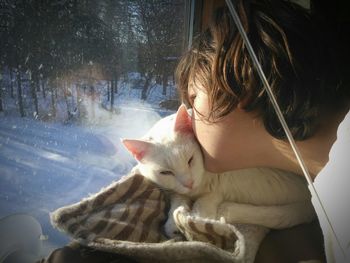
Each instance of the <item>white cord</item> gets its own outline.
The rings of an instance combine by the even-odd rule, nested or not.
[[[320,198],[313,184],[311,177],[303,159],[289,128],[286,122],[278,104],[270,86],[260,64],[252,47],[238,15],[231,1],[229,0],[225,0],[234,21],[246,47],[254,65],[255,66],[260,78],[269,97],[286,135],[295,155],[306,179],[310,187],[311,194],[316,198],[316,200],[319,204],[324,215],[327,223],[331,231],[334,236],[339,247],[342,252],[345,259],[347,258],[345,251],[342,246],[337,236]]]

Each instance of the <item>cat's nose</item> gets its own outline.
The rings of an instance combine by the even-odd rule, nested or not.
[[[193,185],[194,181],[192,180],[188,180],[188,181],[184,183],[184,186],[190,189],[194,188],[193,187]]]

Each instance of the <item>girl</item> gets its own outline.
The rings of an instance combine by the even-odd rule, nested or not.
[[[228,10],[224,8],[218,11],[211,26],[200,36],[189,51],[185,54],[180,62],[176,73],[178,86],[182,95],[182,99],[194,109],[193,126],[204,155],[206,170],[217,172],[254,167],[272,167],[299,173],[302,177],[302,172],[266,93]],[[283,114],[312,177],[314,180],[327,162],[330,150],[335,141],[339,124],[349,110],[349,94],[337,68],[336,56],[331,37],[325,32],[325,28],[317,18],[300,7],[287,1],[273,0],[240,1],[235,1],[236,8],[249,39],[280,106]],[[272,255],[269,262],[289,262],[299,252],[295,250],[284,258],[275,259],[276,253]],[[283,234],[279,233],[282,239],[277,242],[283,248]],[[336,192],[339,190],[330,188],[327,190]],[[272,251],[282,251],[277,247]],[[318,32],[320,27],[324,32]],[[327,177],[334,176],[327,173]],[[322,225],[324,233],[326,227]]]

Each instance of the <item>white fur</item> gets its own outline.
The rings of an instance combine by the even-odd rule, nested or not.
[[[289,226],[312,220],[314,213],[310,201],[311,197],[305,181],[301,176],[275,169],[265,168],[256,168],[233,171],[217,174],[206,172],[203,165],[203,157],[198,143],[192,133],[175,131],[174,126],[181,120],[176,114],[166,117],[155,124],[152,128],[141,140],[151,144],[147,152],[135,168],[140,173],[161,187],[183,196],[173,195],[168,221],[165,226],[167,235],[173,236],[177,230],[172,218],[173,211],[181,205],[189,206],[193,202],[192,210],[195,215],[212,219],[218,219],[223,215],[218,213],[218,208],[221,203],[230,203],[248,204],[253,206],[240,206],[241,210],[236,212],[240,215],[252,215],[247,218],[238,217],[241,223],[257,224],[266,222],[266,218],[259,218],[254,210],[254,206],[280,206],[295,204],[285,209],[289,214],[302,213],[299,217],[291,217],[293,221],[288,221],[288,217],[284,216],[285,223],[281,222],[281,217],[275,219],[272,214],[268,223],[269,227],[278,224],[279,229],[281,225]],[[226,221],[231,223],[230,214],[235,219],[235,213],[224,213]],[[164,175],[164,170],[173,173]],[[192,157],[192,163],[187,164]],[[191,180],[193,185],[189,187]],[[178,114],[182,109],[179,109]]]

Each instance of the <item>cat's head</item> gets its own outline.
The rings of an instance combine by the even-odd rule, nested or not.
[[[141,174],[165,189],[171,190],[181,194],[187,194],[200,185],[204,173],[203,158],[199,145],[194,135],[191,118],[188,113],[185,106],[181,105],[176,114],[165,118],[156,123],[147,134],[145,138],[137,140],[131,139],[125,139],[121,141],[138,162],[138,167]]]

